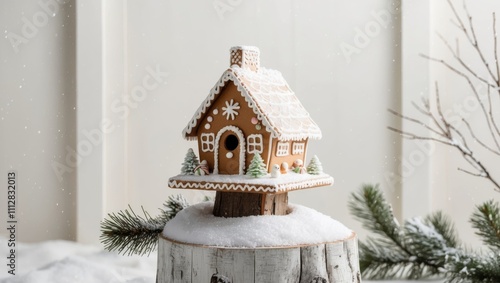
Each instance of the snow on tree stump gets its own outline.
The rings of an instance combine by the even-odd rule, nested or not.
[[[283,282],[314,283],[318,282],[341,283],[361,282],[358,258],[357,238],[354,233],[348,238],[335,242],[309,245],[263,248],[235,248],[208,246],[181,243],[170,240],[163,236],[159,236],[157,283],[190,282],[217,282],[230,283],[271,282],[276,283]]]
[[[315,282],[340,283],[361,283],[356,234],[339,222],[310,208],[292,204],[288,206],[289,213],[285,215],[274,215],[231,218],[217,217],[212,214],[214,202],[206,202],[191,206],[181,211],[167,223],[159,238],[158,255],[157,283],[186,282],[213,282],[236,283],[266,282],[275,283],[286,282],[309,283]]]

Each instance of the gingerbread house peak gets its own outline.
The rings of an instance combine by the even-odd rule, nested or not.
[[[300,102],[279,71],[264,68],[260,68],[257,73],[248,69],[233,65],[232,67],[225,71],[196,112],[191,120],[183,131],[182,136],[189,140],[197,140],[197,129],[210,108],[219,97],[219,95],[229,83],[233,82],[239,93],[265,128],[266,131],[270,133],[272,137],[282,141],[296,141],[308,139],[320,139],[322,135],[320,128],[312,119],[307,111]]]
[[[241,68],[247,69],[255,72],[259,71],[260,65],[260,52],[258,48],[253,46],[235,46],[230,49],[230,66],[238,66]]]

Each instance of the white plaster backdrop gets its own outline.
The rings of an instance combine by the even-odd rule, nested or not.
[[[466,242],[475,241],[466,219],[475,204],[484,199],[499,197],[487,188],[473,190],[469,187],[489,187],[484,183],[460,173],[447,160],[460,161],[454,152],[425,155],[425,161],[404,177],[403,186],[391,176],[401,174],[401,162],[419,147],[409,142],[402,142],[399,136],[388,131],[385,127],[402,125],[401,121],[387,113],[386,108],[401,109],[413,113],[408,106],[411,100],[418,100],[421,93],[426,95],[434,75],[450,81],[452,86],[455,80],[418,57],[418,53],[443,51],[435,42],[434,30],[448,27],[451,15],[443,1],[403,1],[403,13],[393,10],[401,3],[385,0],[361,1],[248,1],[226,0],[204,1],[141,1],[94,0],[60,3],[60,9],[16,54],[7,37],[0,44],[1,128],[1,173],[13,167],[20,175],[20,240],[33,241],[61,238],[97,243],[99,221],[106,213],[131,206],[138,210],[142,204],[153,216],[170,194],[184,193],[190,201],[199,201],[204,193],[167,189],[167,177],[177,174],[187,149],[197,144],[181,139],[181,131],[229,63],[229,48],[234,45],[255,45],[261,49],[261,66],[280,71],[323,132],[323,140],[310,142],[308,156],[318,155],[326,171],[335,177],[335,186],[289,193],[290,201],[312,207],[339,220],[365,236],[360,226],[348,213],[347,198],[364,183],[380,183],[393,205],[397,216],[412,216],[440,207],[455,217]],[[66,147],[76,148],[84,140],[89,141],[88,132],[99,128],[102,119],[109,119],[113,129],[85,155],[75,172],[65,174],[61,182],[51,168],[54,160],[65,165]],[[11,32],[22,33],[23,17],[32,20],[33,15],[44,9],[33,1],[1,1],[0,24],[6,36]],[[162,73],[144,96],[137,100],[128,100],[129,116],[122,118],[125,98],[155,72]],[[475,2],[474,12],[483,13],[500,8],[483,1]],[[488,39],[489,33],[479,30],[480,36]],[[0,201],[4,202],[6,193],[0,193]],[[0,221],[5,221],[5,215],[1,212]],[[74,17],[79,23],[75,29]]]

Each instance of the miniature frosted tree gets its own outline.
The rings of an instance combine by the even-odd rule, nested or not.
[[[189,148],[187,153],[182,164],[181,173],[184,175],[194,175],[195,168],[199,165],[199,162],[197,157],[192,148]]]
[[[264,162],[259,153],[255,153],[254,157],[253,157],[248,169],[246,175],[250,176],[254,178],[259,178],[264,176],[267,175],[267,171],[266,166]]]
[[[320,162],[318,157],[315,154],[307,167],[307,173],[313,175],[318,175],[323,173],[323,170],[321,162]]]

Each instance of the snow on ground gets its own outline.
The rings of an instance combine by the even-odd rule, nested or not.
[[[181,242],[213,246],[238,247],[252,248],[257,247],[271,247],[332,242],[349,237],[353,232],[339,222],[310,208],[298,205],[289,204],[291,211],[288,215],[278,216],[274,215],[231,218],[216,217],[212,215],[213,202],[205,202],[188,207],[178,213],[176,217],[166,224],[163,234],[167,238]]]
[[[149,257],[125,256],[107,252],[96,246],[84,245],[68,241],[51,241],[31,244],[17,243],[16,248],[17,259],[15,276],[8,275],[5,256],[8,251],[6,238],[0,238],[0,254],[3,260],[0,276],[0,283],[76,283],[83,282],[87,283],[122,282],[132,283],[155,282],[156,272],[156,252],[152,253]]]

